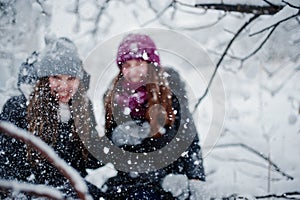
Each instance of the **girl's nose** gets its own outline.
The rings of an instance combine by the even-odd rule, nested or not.
[[[59,82],[59,88],[62,89],[66,89],[68,86],[67,81],[61,80]]]

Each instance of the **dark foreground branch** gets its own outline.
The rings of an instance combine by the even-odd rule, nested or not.
[[[59,200],[64,199],[64,195],[58,190],[44,185],[35,185],[26,183],[22,183],[15,181],[10,181],[0,180],[0,188],[3,190],[8,190],[14,191],[23,192],[30,195],[33,195],[41,197],[45,197],[50,199]]]
[[[57,155],[54,150],[39,138],[28,132],[22,129],[21,129],[10,123],[2,121],[0,121],[0,132],[15,138],[33,147],[47,159],[47,161],[57,168],[70,182],[74,189],[77,193],[79,198],[83,200],[92,199],[90,195],[88,193],[87,185],[77,171],[66,163],[66,162]]]

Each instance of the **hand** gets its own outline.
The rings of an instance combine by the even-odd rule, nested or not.
[[[117,172],[114,167],[113,164],[109,163],[108,163],[102,167],[92,170],[94,169],[86,169],[86,170],[88,174],[85,178],[85,180],[94,185],[100,189],[108,179],[117,175]]]
[[[112,134],[112,140],[116,145],[121,146],[126,144],[129,145],[136,145],[141,143],[146,137],[150,137],[150,130],[151,130],[150,126],[148,122],[144,122],[142,125],[142,126],[137,125],[135,121],[130,121],[116,127]]]
[[[163,189],[167,192],[171,192],[173,196],[174,197],[175,197],[178,199],[185,199],[189,196],[188,181],[189,181],[186,175],[180,174],[170,174],[166,176],[163,181],[162,184]]]

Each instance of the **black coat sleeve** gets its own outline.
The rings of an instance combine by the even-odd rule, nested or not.
[[[187,95],[186,96],[185,83],[181,79],[177,71],[171,68],[165,68],[165,70],[169,76],[168,77],[168,81],[171,89],[173,93],[176,97],[180,99],[178,102],[180,109],[180,118],[181,124],[186,123],[187,130],[190,134],[195,136],[193,141],[188,148],[187,153],[183,158],[182,163],[183,161],[184,169],[185,173],[189,179],[196,179],[200,180],[205,181],[205,175],[201,150],[201,146],[200,148],[198,133],[194,122],[193,117],[189,110],[189,106]]]
[[[0,178],[5,179],[11,179],[26,180],[30,175],[30,171],[28,168],[26,160],[26,145],[22,142],[16,139],[6,135],[4,133],[0,133]],[[27,129],[26,120],[26,99],[24,95],[23,95],[13,97],[6,102],[4,106],[1,114],[0,119],[12,123],[20,128]]]
[[[189,179],[197,179],[203,181],[205,181],[205,173],[203,165],[203,161],[202,157],[201,148],[199,144],[199,140],[197,135],[196,135],[194,140],[188,149],[188,155],[183,158],[184,162],[184,166],[186,174]]]
[[[10,122],[23,129],[27,129],[26,116],[26,110],[27,106],[26,103],[26,99],[24,95],[19,95],[21,96],[15,96],[11,98],[7,101],[3,107],[2,111],[0,115],[0,119],[6,121]]]

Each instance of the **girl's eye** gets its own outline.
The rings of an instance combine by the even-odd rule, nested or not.
[[[69,77],[68,80],[71,81],[72,81],[76,79],[76,77]]]
[[[60,79],[60,77],[56,75],[52,76],[53,79]]]
[[[127,70],[129,66],[128,65],[124,65],[122,68],[123,70]]]

